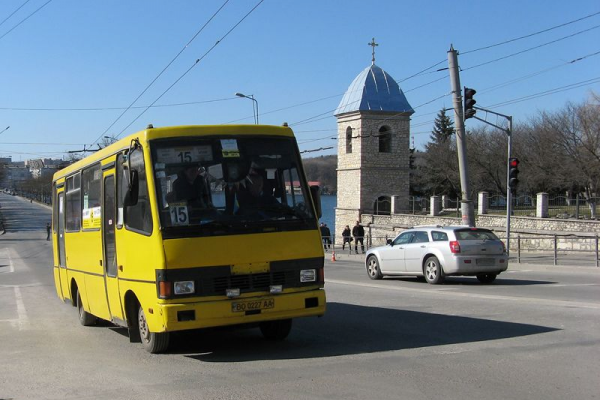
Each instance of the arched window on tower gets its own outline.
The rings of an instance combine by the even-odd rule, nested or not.
[[[352,153],[352,136],[353,136],[351,127],[348,127],[346,131],[346,152],[347,154]]]
[[[379,129],[378,139],[379,137],[379,152],[382,153],[390,153],[392,148],[392,137],[391,130],[388,126],[384,126]]]
[[[374,210],[373,214],[376,215],[390,215],[391,213],[391,197],[387,196],[381,196],[375,201],[374,206]]]

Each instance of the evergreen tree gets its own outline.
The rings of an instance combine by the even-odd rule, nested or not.
[[[460,191],[458,167],[454,134],[455,132],[453,122],[446,114],[447,109],[443,108],[438,114],[435,120],[433,129],[430,135],[430,142],[425,145],[425,150],[422,165],[419,169],[419,177],[417,181],[425,194],[444,194],[452,196],[456,196]]]
[[[446,114],[447,109],[444,108],[439,111],[437,116],[434,122],[434,127],[430,135],[430,144],[438,144],[447,142],[452,136],[455,132],[453,122]]]

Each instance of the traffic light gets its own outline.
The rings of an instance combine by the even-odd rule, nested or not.
[[[519,167],[519,162],[518,158],[510,158],[509,161],[509,188],[513,190],[515,190],[519,182],[518,177],[519,172],[518,165]]]
[[[476,93],[475,89],[464,87],[464,119],[472,118],[476,114],[476,110],[474,108],[475,103],[476,105],[476,100],[473,98]]]

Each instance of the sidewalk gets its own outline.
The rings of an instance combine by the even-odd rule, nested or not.
[[[557,265],[554,265],[554,254],[551,252],[533,252],[531,253],[521,253],[521,263],[518,262],[516,254],[511,253],[509,260],[509,269],[556,269],[561,267],[572,268],[588,269],[600,272],[600,268],[596,268],[596,262],[592,253],[576,254],[566,254],[559,252],[557,259]],[[353,250],[351,255],[347,250],[336,249],[335,252],[337,261],[349,262],[353,264],[358,264],[362,266],[365,264],[365,254],[355,254]],[[325,260],[331,263],[332,251],[328,250],[325,254]]]

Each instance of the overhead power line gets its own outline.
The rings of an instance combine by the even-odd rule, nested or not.
[[[1,26],[16,13],[31,0],[26,0],[26,1],[14,11],[7,17],[1,22],[0,21],[0,26]]]
[[[214,49],[218,45],[228,36],[253,12],[262,4],[264,0],[260,0],[257,4],[226,33],[207,51],[201,57],[197,59],[191,67],[190,67],[174,82],[145,109],[134,119],[131,123],[121,130],[119,134],[115,136],[117,138],[122,135],[125,130],[127,129],[141,117],[153,105],[176,85],[180,81]]]
[[[220,12],[230,0],[226,0],[221,6],[203,25],[187,43],[150,83],[146,87],[130,104],[111,124],[92,144],[92,145],[99,141],[123,116],[127,111],[133,107],[133,106],[162,75],[179,57],[206,27]]]
[[[471,53],[499,46],[517,41],[523,39],[527,38],[559,28],[593,17],[599,15],[600,11],[599,11],[580,18],[575,20],[564,23],[536,32],[508,40],[494,44],[463,52],[461,52],[461,55],[465,55]]]
[[[39,11],[52,1],[53,0],[48,0],[48,1],[31,13],[26,17],[1,36],[0,35],[0,40],[2,39],[11,32]]]
[[[592,30],[600,28],[600,25],[596,25],[596,26],[568,35],[552,41],[548,42],[514,53],[492,60],[479,64],[466,68],[462,69],[462,73],[463,72],[486,65],[509,58],[518,55],[552,44],[556,43],[563,40],[588,32]]]

